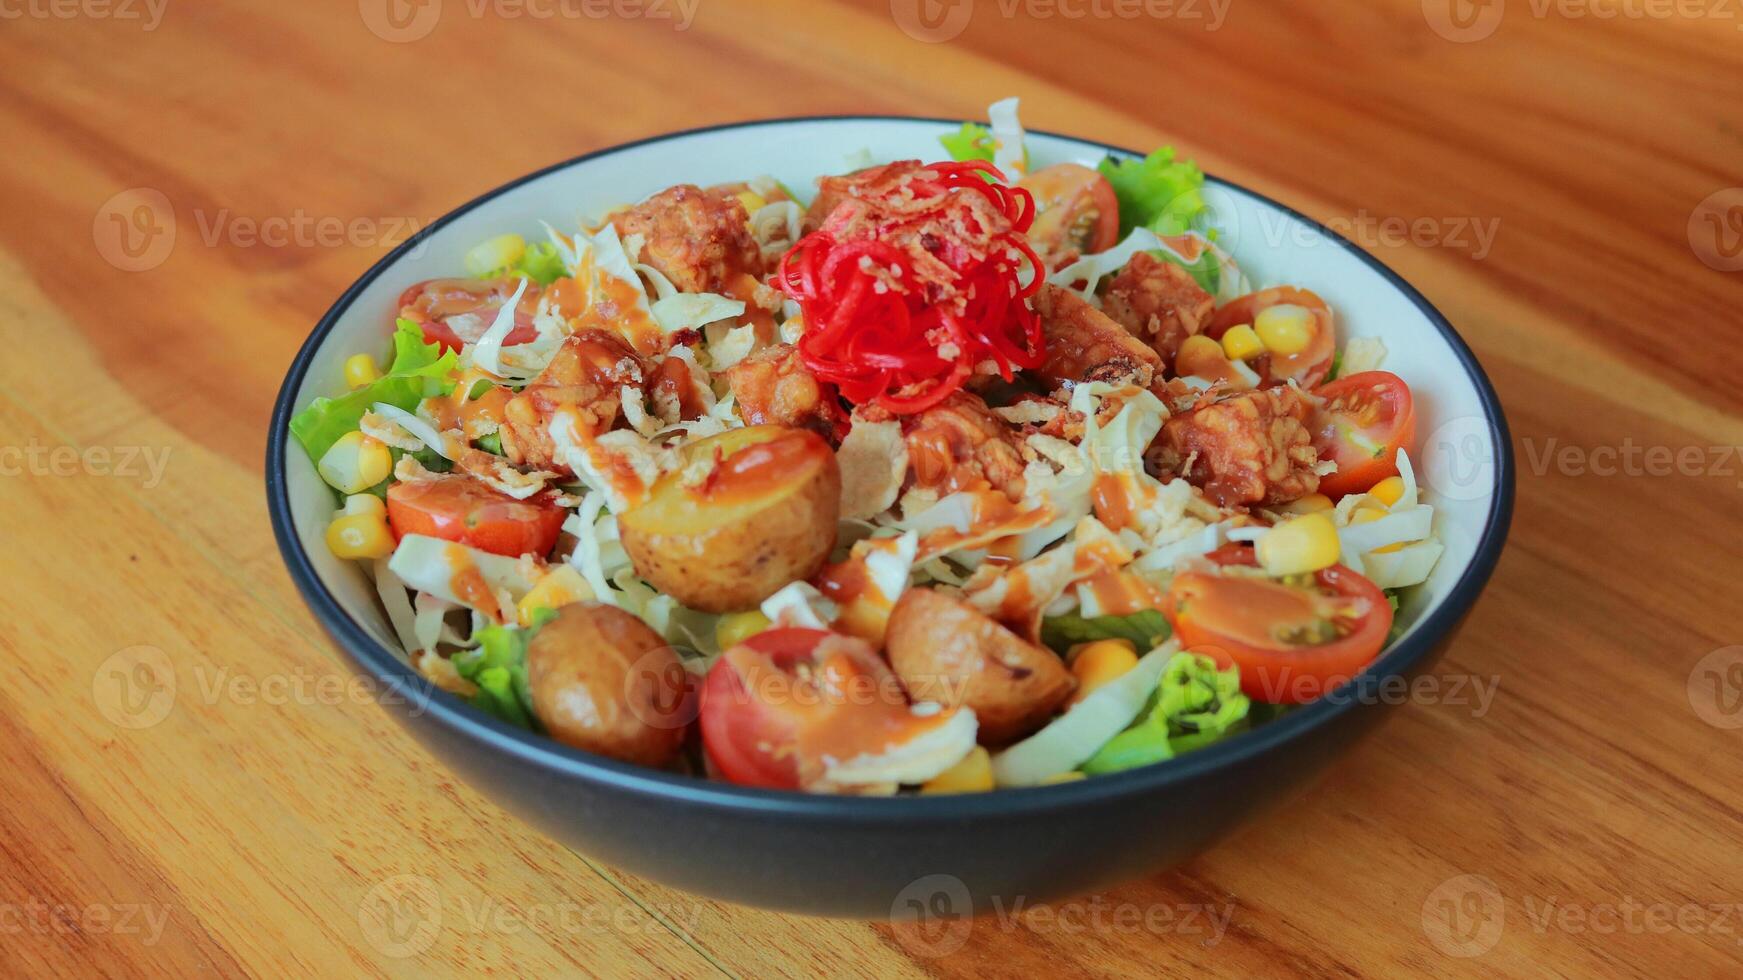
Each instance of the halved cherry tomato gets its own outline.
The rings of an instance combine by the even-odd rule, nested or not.
[[[446,349],[458,349],[466,343],[474,343],[489,329],[497,314],[518,287],[518,278],[491,279],[432,279],[414,285],[401,294],[399,316],[419,322],[427,341],[440,344]],[[505,346],[528,343],[537,337],[534,321],[542,288],[530,280],[515,310],[515,324],[505,341]]]
[[[1329,372],[1336,352],[1336,340],[1332,310],[1323,299],[1311,291],[1289,286],[1270,288],[1235,299],[1217,309],[1204,330],[1205,335],[1220,341],[1224,333],[1236,325],[1252,325],[1260,312],[1270,307],[1288,304],[1303,307],[1312,313],[1316,328],[1305,349],[1296,354],[1285,356],[1268,352],[1257,356],[1250,363],[1266,385],[1279,385],[1293,381],[1303,388],[1310,388],[1322,381]]]
[[[1385,478],[1398,474],[1397,451],[1412,442],[1415,426],[1413,397],[1405,381],[1388,371],[1368,371],[1347,376],[1317,388],[1314,394],[1325,400],[1316,412],[1313,427],[1313,442],[1321,458],[1337,463],[1337,471],[1320,479],[1319,491],[1334,499],[1368,490]]]
[[[705,753],[721,778],[744,785],[786,789],[813,787],[826,779],[830,760],[846,760],[886,751],[945,723],[948,714],[913,715],[904,686],[874,649],[862,640],[813,629],[776,628],[756,634],[720,655],[703,684],[699,720]]]
[[[1186,570],[1173,576],[1164,610],[1184,648],[1213,657],[1221,664],[1239,666],[1242,690],[1253,699],[1269,703],[1304,703],[1316,699],[1357,675],[1382,649],[1394,616],[1385,594],[1368,579],[1339,564],[1315,573],[1312,587],[1292,585],[1244,571]],[[1252,547],[1231,544],[1208,557],[1224,570],[1257,565]]]
[[[708,673],[702,689],[699,719],[704,750],[721,777],[736,784],[781,789],[797,789],[800,781],[796,750],[798,718],[789,705],[771,704],[759,697],[759,679],[754,675],[759,663],[758,657],[738,658],[731,656],[738,648],[721,655]],[[798,665],[810,662],[813,649],[829,634],[815,629],[776,628],[754,635],[740,645],[768,659],[763,662],[790,676]]]
[[[1119,230],[1118,200],[1110,183],[1096,170],[1078,164],[1064,163],[1042,168],[1020,179],[1017,186],[1028,189],[1035,199],[1037,213],[1028,235],[1029,241],[1049,263],[1055,265],[1071,261],[1081,255],[1104,251],[1117,243]]]
[[[449,474],[430,480],[395,483],[388,488],[386,502],[389,522],[396,538],[409,534],[418,534],[457,542],[495,554],[516,557],[526,554],[545,556],[554,547],[568,511],[546,495],[518,501],[471,476]]]

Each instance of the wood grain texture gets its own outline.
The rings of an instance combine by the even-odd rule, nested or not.
[[[1743,668],[1710,653],[1742,642],[1743,457],[1743,409],[1743,272],[1720,269],[1739,243],[1694,214],[1708,196],[1743,185],[1743,10],[1713,0],[1702,17],[1623,2],[1465,7],[1466,21],[1417,0],[1308,4],[1254,0],[1138,5],[979,0],[959,34],[928,44],[899,25],[956,23],[913,20],[907,1],[676,4],[692,21],[563,15],[592,7],[449,0],[426,37],[393,44],[369,30],[364,3],[167,2],[156,19],[143,4],[0,5],[0,462],[0,579],[7,587],[0,708],[0,958],[7,974],[768,976],[1289,975],[1737,975],[1743,963],[1743,727]],[[1310,792],[1187,866],[1099,896],[977,920],[940,955],[908,927],[790,918],[701,900],[599,865],[545,840],[452,778],[360,691],[295,594],[271,542],[260,481],[269,404],[292,354],[334,296],[404,234],[490,186],[569,155],[670,129],[752,117],[858,111],[968,116],[1014,92],[1029,124],[1137,147],[1171,142],[1213,170],[1335,224],[1421,287],[1474,345],[1508,406],[1521,473],[1513,538],[1492,585],[1437,674],[1460,689],[1418,699]],[[160,191],[178,219],[173,249],[150,270],[123,272],[104,243],[107,202],[130,187]],[[1690,448],[1706,461],[1664,473],[1647,453]],[[303,239],[263,244],[246,231],[301,223]],[[367,222],[320,241],[318,219]]]

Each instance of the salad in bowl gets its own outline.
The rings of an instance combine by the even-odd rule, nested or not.
[[[1225,246],[1199,170],[1171,153],[1030,168],[1014,99],[941,138],[936,159],[858,159],[802,188],[751,173],[736,183],[651,187],[641,201],[533,228],[503,228],[475,245],[452,276],[412,284],[374,348],[344,362],[345,393],[312,400],[289,425],[334,497],[327,548],[366,570],[406,657],[426,679],[500,720],[604,757],[746,786],[859,796],[959,793],[1084,779],[1161,762],[1228,738],[1338,689],[1387,648],[1400,592],[1427,580],[1444,550],[1408,453],[1416,429],[1412,393],[1376,337],[1349,336],[1311,282],[1252,282]]]

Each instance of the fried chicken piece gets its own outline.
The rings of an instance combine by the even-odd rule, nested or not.
[[[571,470],[556,459],[556,450],[548,430],[558,410],[575,409],[592,432],[606,432],[615,422],[621,406],[620,387],[642,385],[646,365],[620,336],[597,330],[582,330],[567,338],[544,370],[505,406],[499,432],[504,453],[513,464],[570,475]]]
[[[636,205],[614,213],[610,220],[621,236],[642,235],[647,263],[665,275],[682,293],[722,292],[743,273],[759,278],[764,271],[761,254],[747,227],[748,216],[742,203],[731,195],[708,191],[686,184],[672,187]]]
[[[994,413],[980,397],[960,390],[932,408],[900,419],[907,448],[913,485],[935,490],[940,496],[988,483],[1014,501],[1022,499],[1024,463],[1020,431]]]
[[[1240,393],[1169,418],[1146,457],[1159,478],[1179,476],[1200,487],[1220,506],[1280,505],[1316,492],[1320,480],[1314,468],[1319,460],[1307,424],[1310,409],[1300,392],[1287,386]]]
[[[1183,267],[1141,251],[1136,253],[1124,269],[1111,280],[1103,300],[1103,309],[1108,316],[1125,327],[1129,332],[1148,343],[1166,363],[1172,363],[1181,344],[1189,337],[1199,333],[1212,314],[1215,304],[1213,296],[1200,287]]]
[[[1122,325],[1091,305],[1077,293],[1048,283],[1037,294],[1035,304],[1040,317],[1047,350],[1046,362],[1034,373],[1051,386],[1072,385],[1080,382],[1099,381],[1149,387],[1164,369],[1158,353],[1134,336]]]
[[[817,180],[818,190],[802,220],[801,231],[808,234],[819,229],[843,201],[859,196],[859,192],[870,187],[883,185],[890,180],[900,178],[921,168],[918,160],[905,160],[868,168],[844,175],[822,177]]]
[[[803,364],[796,349],[790,345],[774,345],[750,355],[727,370],[727,376],[740,418],[747,424],[775,424],[814,430],[834,443],[843,414],[834,387],[817,379]]]

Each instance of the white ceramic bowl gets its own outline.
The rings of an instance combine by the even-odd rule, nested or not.
[[[275,528],[292,575],[330,632],[369,675],[412,696],[403,716],[414,733],[528,819],[611,862],[684,886],[738,900],[818,912],[878,915],[909,881],[939,872],[961,883],[973,903],[1020,894],[1032,900],[1100,885],[1189,856],[1262,800],[1301,780],[1379,716],[1385,700],[1371,684],[1357,683],[1348,698],[1308,706],[1245,735],[1172,762],[1074,784],[963,797],[860,800],[780,794],[694,780],[599,759],[497,723],[424,683],[406,666],[370,584],[355,564],[334,559],[322,541],[334,500],[299,446],[284,437],[288,416],[315,397],[342,393],[341,365],[350,354],[384,347],[402,290],[422,280],[456,274],[469,247],[509,230],[537,239],[541,220],[561,229],[677,183],[713,184],[769,173],[794,188],[810,188],[817,175],[843,172],[863,150],[876,160],[943,157],[937,139],[956,123],[903,118],[835,117],[757,122],[673,134],[600,151],[528,176],[458,208],[371,268],[327,313],[292,366],[276,410],[266,470]],[[1335,309],[1342,337],[1378,336],[1391,351],[1384,367],[1407,380],[1417,400],[1418,436],[1412,454],[1447,549],[1430,581],[1410,594],[1399,615],[1406,633],[1360,680],[1420,672],[1445,642],[1486,581],[1505,537],[1512,501],[1512,458],[1498,401],[1468,348],[1415,290],[1368,255],[1292,210],[1213,177],[1207,191],[1228,247],[1255,285],[1289,284],[1312,288]],[[1118,835],[1118,808],[1146,798],[1160,817],[1177,793],[1227,796],[1177,811],[1174,825],[1151,841],[1115,852],[1080,842],[1077,866],[1039,872],[1020,856],[1046,846],[1049,822],[1066,809]],[[1034,131],[1028,135],[1033,167],[1074,160],[1091,165],[1117,148]],[[731,860],[675,860],[638,841],[640,834],[681,833],[693,841],[716,837]],[[864,851],[841,858],[813,855],[776,874],[777,855],[814,841],[838,840],[855,825]],[[632,823],[616,830],[575,816],[591,807]],[[1231,781],[1257,778],[1275,782],[1262,793]]]

